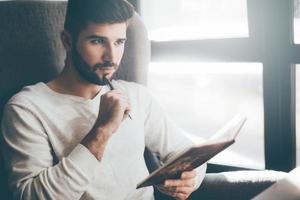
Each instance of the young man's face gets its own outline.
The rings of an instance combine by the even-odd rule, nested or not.
[[[90,23],[85,29],[81,31],[77,38],[76,44],[72,44],[72,61],[74,66],[80,75],[82,79],[88,82],[99,85],[104,85],[106,84],[102,77],[106,76],[110,79],[117,69],[120,63],[124,50],[124,46],[126,38],[126,23],[105,24]]]

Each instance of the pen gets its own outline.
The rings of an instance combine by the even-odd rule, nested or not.
[[[110,90],[114,90],[115,89],[112,84],[109,80],[109,79],[104,76],[104,79],[108,86],[109,86]],[[128,116],[132,121],[132,118],[130,114],[128,114]]]

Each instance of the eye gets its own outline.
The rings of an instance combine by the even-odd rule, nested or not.
[[[116,46],[122,45],[126,42],[125,41],[124,39],[120,40],[117,40],[115,44],[118,45]]]
[[[105,41],[103,40],[104,39],[99,38],[91,40],[91,43],[94,44],[104,44]]]

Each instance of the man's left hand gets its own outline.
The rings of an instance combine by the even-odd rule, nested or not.
[[[192,171],[187,171],[182,173],[180,179],[176,180],[169,179],[164,182],[164,184],[158,185],[156,186],[158,190],[159,190],[164,193],[173,197],[178,200],[186,200],[194,190],[196,182],[196,171],[194,170]]]

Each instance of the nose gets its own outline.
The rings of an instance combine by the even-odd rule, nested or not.
[[[108,61],[114,63],[115,63],[116,59],[116,50],[114,46],[112,45],[107,45],[107,46],[104,53],[103,58],[104,61]]]

